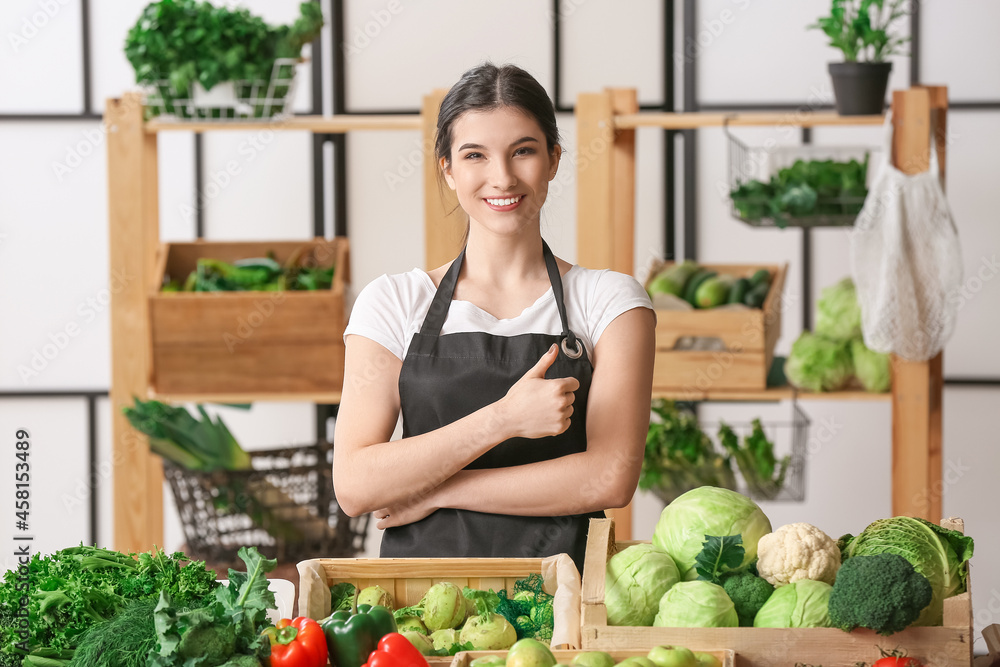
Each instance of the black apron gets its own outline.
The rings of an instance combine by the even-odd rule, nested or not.
[[[587,402],[593,368],[582,342],[569,330],[559,269],[549,247],[543,240],[543,253],[563,331],[561,335],[531,333],[507,337],[478,332],[453,333],[441,336],[466,250],[453,262],[437,290],[419,333],[414,334],[400,372],[399,386],[404,438],[430,432],[464,417],[504,397],[512,385],[534,366],[554,342],[560,345],[559,354],[546,373],[546,378],[576,377],[581,385],[575,394],[570,426],[562,434],[535,439],[515,437],[500,443],[468,465],[466,469],[502,468],[549,460],[587,450],[586,424]],[[517,516],[444,508],[415,523],[385,529],[380,552],[382,557],[540,557],[561,553],[569,553],[582,573],[589,518],[604,518],[603,512],[554,517]],[[508,492],[518,494],[516,487]]]

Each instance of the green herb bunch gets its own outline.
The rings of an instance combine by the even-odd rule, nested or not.
[[[846,62],[883,62],[891,55],[899,54],[902,45],[909,41],[909,37],[894,37],[889,34],[889,29],[896,20],[908,14],[905,8],[907,0],[832,0],[830,15],[819,19],[807,29],[821,29],[830,39],[829,45],[842,51]]]
[[[639,484],[640,489],[656,491],[664,500],[671,499],[691,489],[702,486],[713,486],[735,490],[736,482],[729,457],[715,448],[711,440],[699,427],[697,419],[691,412],[679,410],[675,402],[658,399],[653,401],[651,408],[655,418],[650,420]]]
[[[29,652],[26,656],[16,646],[21,639],[12,624],[3,623],[0,629],[0,664],[22,664],[26,667],[52,667],[68,664],[81,639],[91,628],[112,618],[133,601],[156,597],[164,590],[183,605],[195,604],[212,595],[217,585],[214,571],[206,569],[203,561],[189,561],[183,553],[168,555],[161,550],[129,555],[96,547],[82,545],[59,551],[47,556],[33,555],[29,565]],[[23,595],[16,570],[9,570],[0,586],[0,617],[13,618]]]
[[[775,499],[782,489],[792,457],[788,454],[779,461],[774,455],[774,444],[766,437],[760,419],[754,419],[752,423],[752,432],[745,437],[741,447],[735,432],[725,423],[720,424],[719,439],[725,450],[731,454],[753,498],[768,500]]]
[[[842,215],[855,216],[860,212],[867,194],[867,176],[869,157],[867,152],[863,161],[853,160],[842,162],[830,160],[796,161],[792,166],[781,169],[767,182],[752,180],[741,184],[730,193],[733,204],[740,217],[747,221],[755,222],[767,218],[773,219],[778,227],[786,227],[791,218],[826,215]]]

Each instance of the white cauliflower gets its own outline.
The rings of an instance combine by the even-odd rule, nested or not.
[[[810,524],[801,522],[782,526],[773,532],[762,536],[758,543],[758,556],[757,569],[760,576],[777,588],[804,579],[819,581],[832,585],[841,564],[840,551],[835,541],[818,528]]]

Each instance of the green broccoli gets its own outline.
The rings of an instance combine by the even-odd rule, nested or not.
[[[839,569],[829,602],[829,614],[832,625],[848,632],[858,627],[869,628],[883,635],[890,635],[906,628],[918,618],[922,610],[931,603],[932,589],[926,577],[916,571],[910,562],[898,554],[883,553],[848,558]]]
[[[753,627],[754,619],[757,613],[774,591],[774,587],[764,579],[750,572],[742,571],[725,576],[722,583],[724,589],[734,604],[740,627]]]

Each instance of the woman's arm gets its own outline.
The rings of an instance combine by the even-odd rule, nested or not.
[[[457,471],[439,487],[410,503],[382,505],[390,516],[377,524],[381,528],[410,523],[441,507],[526,516],[559,516],[626,506],[630,502],[638,482],[649,422],[654,346],[654,314],[648,308],[635,308],[620,315],[607,326],[596,345],[593,377],[588,399],[587,430],[588,445],[586,452],[526,465],[497,469]]]
[[[503,398],[445,426],[423,434],[389,442],[398,419],[400,407],[398,381],[402,362],[381,345],[358,334],[346,337],[345,375],[335,434],[334,463],[334,482],[338,502],[348,515],[355,516],[389,506],[421,506],[427,503],[435,488],[497,444],[512,437],[539,437],[561,433],[568,427],[574,391],[580,385],[575,378],[544,379],[545,370],[555,359],[556,345],[506,393]]]

